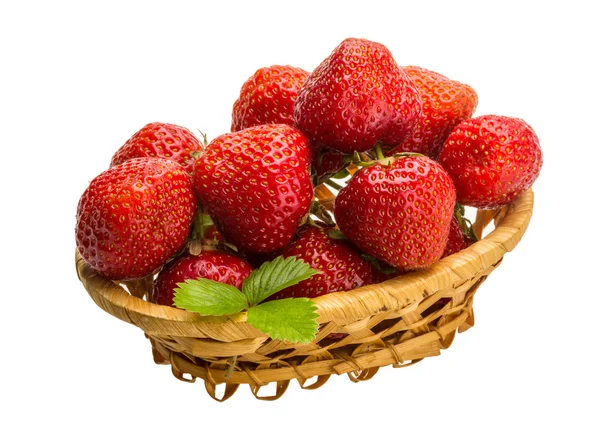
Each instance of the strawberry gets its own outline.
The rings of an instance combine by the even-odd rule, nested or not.
[[[397,152],[417,152],[434,158],[438,157],[444,143],[450,133],[459,123],[473,115],[478,103],[478,96],[471,86],[450,79],[441,74],[417,66],[407,66],[402,69],[408,74],[415,84],[422,100],[422,113],[419,120],[410,136],[393,150],[390,154]]]
[[[450,229],[447,242],[443,253],[442,258],[458,252],[468,247],[475,242],[475,241],[468,236],[464,231],[455,215],[453,217],[450,225]]]
[[[232,285],[241,290],[243,281],[249,276],[253,269],[248,263],[237,257],[214,250],[205,250],[196,256],[189,254],[174,259],[165,265],[156,278],[153,289],[153,299],[155,303],[169,306],[173,305],[174,290],[178,287],[178,283],[182,283],[189,279],[206,278],[218,282]]]
[[[81,197],[77,209],[76,240],[78,249],[83,259],[105,277],[115,280],[124,280],[142,277],[151,273],[179,251],[186,242],[197,207],[189,175],[178,163],[165,159],[144,157],[130,160],[109,169],[93,179]]]
[[[373,268],[372,279],[372,283],[374,284],[383,282],[399,276],[401,276],[407,273],[407,271],[401,270],[397,270],[388,273],[380,270],[374,269]]]
[[[222,235],[219,232],[216,226],[215,225],[211,225],[204,230],[204,240],[207,242],[221,242],[223,239]]]
[[[243,84],[238,98],[233,105],[231,132],[262,124],[277,124],[275,123],[294,125],[293,110],[295,101],[298,91],[309,74],[306,70],[286,65],[272,65],[274,66],[260,68]]]
[[[316,145],[311,145],[312,153],[311,163],[317,177],[330,176],[343,169],[346,164],[345,160],[347,155],[336,151],[332,151],[326,148]]]
[[[192,153],[203,151],[203,146],[197,138],[186,128],[173,124],[154,122],[146,125],[138,131],[116,151],[112,158],[111,167],[122,163],[132,158],[145,157],[157,157],[170,159],[177,162],[190,172],[193,162]]]
[[[194,187],[198,198],[212,218],[225,239],[236,245],[241,251],[255,253],[268,253],[284,247],[292,240],[301,219],[308,213],[313,195],[310,173],[310,151],[306,137],[293,127],[283,124],[266,124],[219,136],[208,145],[203,155],[198,158],[194,165]]]
[[[457,193],[457,201],[461,204],[482,209],[493,209],[509,203],[532,186],[539,174],[543,163],[543,157],[538,138],[531,126],[521,119],[494,115],[486,115],[466,120],[456,127],[447,139],[440,156],[439,161],[453,178]]]
[[[328,234],[328,228],[318,228],[304,224],[298,231],[298,235],[294,240],[281,254],[284,258],[293,256],[305,262],[320,273],[300,282],[273,295],[272,299],[278,299],[292,297],[314,297],[333,292],[350,290],[371,283],[371,265],[361,258],[360,254],[345,241],[331,238]]]
[[[243,256],[246,261],[256,269],[260,268],[265,262],[269,262],[273,261],[276,257],[280,256],[283,249],[279,249],[271,252],[261,253],[244,253]]]
[[[388,49],[381,44],[363,39],[350,38],[343,41],[308,77],[298,93],[294,109],[295,126],[308,137],[312,144],[321,144],[344,153],[370,150],[380,140],[382,144],[393,146],[399,144],[410,134],[418,119],[421,109],[421,102],[416,87],[412,81],[398,66]]]
[[[363,168],[356,172],[345,187],[340,190],[335,201],[334,210],[335,219],[340,229],[359,249],[393,266],[407,271],[426,267],[441,258],[447,239],[455,203],[455,191],[451,178],[437,162],[425,156],[404,156],[397,158],[385,159]]]

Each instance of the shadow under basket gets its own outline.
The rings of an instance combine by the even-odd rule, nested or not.
[[[462,332],[474,325],[473,296],[480,285],[500,263],[505,253],[513,250],[526,230],[532,214],[534,194],[530,189],[511,204],[499,210],[478,210],[473,227],[480,240],[466,249],[440,260],[427,269],[349,291],[328,294],[313,299],[318,309],[319,330],[314,340],[306,344],[292,344],[272,339],[246,323],[246,313],[219,317],[208,317],[166,306],[157,305],[148,301],[153,277],[120,283],[102,277],[76,253],[76,265],[79,278],[96,304],[106,312],[141,329],[150,340],[154,359],[157,364],[170,364],[175,378],[193,383],[197,378],[203,379],[207,391],[212,398],[223,401],[232,396],[241,384],[247,384],[258,399],[273,400],[283,395],[292,379],[297,380],[303,389],[317,389],[333,375],[347,374],[353,382],[371,379],[382,366],[404,367],[440,353],[450,346],[457,331]],[[316,195],[324,205],[332,206],[333,194],[321,186],[316,189]],[[274,395],[259,396],[260,387],[276,382]],[[489,224],[492,230],[482,237]]]

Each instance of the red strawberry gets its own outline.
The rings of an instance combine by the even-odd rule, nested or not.
[[[224,239],[220,233],[215,225],[212,225],[204,229],[204,241],[209,242],[220,242]]]
[[[407,271],[401,270],[396,270],[392,272],[387,273],[373,268],[372,281],[373,284],[380,283],[405,274],[407,273]]]
[[[317,177],[332,175],[344,168],[345,162],[347,155],[336,151],[332,151],[326,148],[320,146],[312,145],[312,157],[311,162]]]
[[[450,226],[450,230],[447,242],[443,253],[442,258],[458,252],[470,246],[474,241],[466,235],[461,226],[459,222],[455,216],[453,216]]]
[[[388,49],[381,44],[362,39],[349,38],[345,40],[311,73],[298,93],[294,110],[296,126],[306,135],[313,144],[321,144],[345,153],[370,150],[379,141],[385,145],[398,145],[410,134],[418,119],[421,109],[421,104],[417,90],[412,81],[398,66]]]
[[[455,204],[455,191],[451,178],[438,163],[425,156],[415,156],[388,159],[360,169],[339,193],[335,201],[334,212],[336,221],[341,231],[361,250],[395,267],[407,270],[424,268],[441,258],[447,238]]]
[[[253,268],[257,269],[261,267],[265,262],[269,262],[273,261],[276,257],[280,256],[283,249],[279,249],[274,251],[266,253],[244,253],[244,258]]]
[[[112,158],[111,167],[122,163],[133,158],[144,157],[157,157],[170,159],[177,162],[190,172],[193,162],[192,153],[202,151],[204,147],[195,136],[186,128],[172,124],[155,122],[146,125],[137,132],[119,148]]]
[[[310,166],[310,151],[306,137],[290,125],[268,124],[245,129],[241,131],[220,136],[210,143],[202,156],[198,158],[194,166],[194,185],[197,196],[227,241],[231,242],[242,251],[257,253],[268,253],[284,247],[291,241],[301,219],[308,213],[313,195],[313,191],[309,172]]]
[[[177,258],[166,264],[156,278],[153,289],[153,299],[155,303],[169,306],[173,305],[174,290],[178,287],[177,284],[189,279],[205,278],[219,282],[232,285],[241,290],[243,281],[249,276],[252,271],[252,267],[245,261],[237,257],[217,251],[204,250],[197,256],[189,254]]]
[[[328,237],[328,228],[318,228],[306,225],[300,228],[297,238],[283,251],[282,256],[287,257],[293,256],[304,261],[321,273],[313,276],[293,286],[287,288],[275,294],[272,298],[277,299],[292,297],[315,297],[325,294],[338,291],[346,291],[371,283],[371,265],[361,258],[360,254],[346,242]]]
[[[483,209],[493,209],[509,203],[532,186],[540,172],[544,160],[538,138],[533,129],[522,119],[493,115],[486,115],[463,121],[460,125],[455,128],[448,138],[441,153],[439,161],[452,177],[456,186],[457,200],[460,204]]]
[[[409,138],[396,147],[391,153],[399,152],[417,152],[434,158],[438,157],[444,143],[450,133],[460,122],[471,117],[475,110],[478,103],[478,97],[473,88],[468,85],[452,80],[438,73],[422,68],[414,66],[410,66],[402,68],[411,78],[415,84],[421,97],[423,110],[418,122]]]
[[[233,105],[231,132],[262,124],[285,124],[294,125],[293,110],[295,101],[298,91],[309,74],[307,71],[292,66],[274,65],[269,67],[260,68],[242,86],[239,97]]]
[[[76,237],[77,247],[82,257],[103,276],[116,280],[122,280],[142,277],[151,273],[181,249],[187,239],[197,207],[189,175],[179,164],[167,159],[144,157],[130,160],[107,170],[95,178],[84,192],[79,202],[77,212]]]

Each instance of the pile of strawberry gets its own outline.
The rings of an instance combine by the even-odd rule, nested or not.
[[[156,274],[152,302],[173,306],[174,291],[189,279],[203,278],[241,288],[245,280],[264,264],[275,259],[292,257],[302,260],[316,272],[300,282],[269,295],[269,299],[317,296],[380,282],[407,271],[423,269],[447,255],[463,249],[474,241],[463,213],[466,206],[489,210],[508,204],[534,184],[542,165],[542,153],[535,131],[521,119],[497,115],[473,116],[479,99],[470,86],[417,66],[399,66],[384,45],[362,39],[346,39],[311,73],[288,65],[261,68],[245,82],[233,107],[231,131],[203,144],[184,127],[162,123],[147,124],[114,153],[110,168],[94,179],[81,197],[77,210],[76,241],[81,257],[106,278],[121,281]],[[331,217],[313,195],[316,185],[327,184],[337,195]]]

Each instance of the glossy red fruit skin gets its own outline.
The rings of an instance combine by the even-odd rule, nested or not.
[[[312,144],[321,144],[344,153],[370,150],[378,141],[385,145],[394,146],[401,142],[412,132],[421,112],[421,102],[415,84],[398,65],[387,48],[381,44],[364,39],[350,38],[343,41],[309,76],[299,91],[294,109],[295,125],[308,137]]]
[[[531,126],[521,119],[494,115],[486,115],[466,120],[456,127],[449,136],[438,160],[451,176],[455,184],[457,193],[457,201],[461,204],[482,209],[494,209],[510,203],[533,185],[539,174],[543,163],[543,156],[538,138]]]
[[[154,122],[146,125],[139,130],[114,153],[111,163],[111,167],[122,163],[133,158],[144,157],[153,157],[170,159],[177,162],[190,172],[193,164],[192,152],[202,152],[203,146],[193,133],[181,126],[167,123]]]
[[[475,111],[478,103],[478,97],[474,89],[470,86],[448,78],[442,74],[419,67],[413,66],[407,66],[402,68],[413,81],[419,92],[422,102],[422,113],[410,136],[393,150],[390,154],[405,152],[418,152],[435,159],[438,158],[445,141],[453,129],[461,122],[471,117]]]
[[[455,191],[451,178],[436,161],[424,156],[394,158],[389,165],[378,163],[360,169],[338,194],[334,206],[335,219],[341,231],[361,250],[393,266],[407,271],[426,268],[441,257],[446,243],[455,204]]]
[[[204,251],[196,256],[188,254],[172,260],[160,271],[155,281],[152,295],[154,303],[162,305],[173,306],[174,292],[178,285],[188,279],[204,278],[234,286],[241,290],[243,281],[249,276],[253,269],[247,262],[235,256],[212,250]]]
[[[279,299],[291,297],[306,297],[311,298],[333,292],[351,290],[371,283],[372,268],[368,262],[361,258],[360,254],[346,242],[328,237],[328,228],[318,228],[306,225],[299,229],[298,236],[282,253],[283,258],[293,256],[304,261],[319,273],[293,286],[287,288],[273,295],[272,299]]]
[[[298,91],[310,73],[300,68],[287,65],[272,65],[274,66],[260,68],[243,84],[238,98],[233,104],[231,132],[235,132],[250,127],[263,124],[283,124],[294,125],[293,108]]]
[[[301,219],[308,213],[313,195],[313,190],[310,175],[310,152],[307,138],[292,126],[279,124],[268,124],[248,128],[238,132],[221,135],[210,143],[203,154],[194,164],[194,188],[198,198],[211,217],[226,240],[234,244],[241,252],[268,253],[284,247],[292,240]]]
[[[443,253],[442,258],[458,252],[465,249],[470,246],[474,242],[466,236],[461,227],[456,217],[453,217],[451,222],[450,229],[447,242]]]
[[[179,251],[186,242],[197,207],[189,175],[178,163],[165,159],[144,157],[130,160],[107,170],[95,178],[81,196],[77,210],[76,237],[77,247],[83,259],[102,275],[112,280],[124,280],[142,277],[151,273]]]

